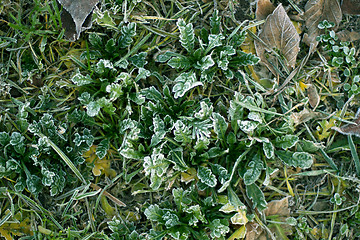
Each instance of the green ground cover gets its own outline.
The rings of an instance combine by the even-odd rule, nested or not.
[[[228,239],[358,239],[360,235],[359,187],[360,165],[357,146],[360,142],[359,112],[360,74],[358,41],[353,41],[355,32],[344,34],[344,30],[359,19],[346,17],[325,18],[339,3],[326,0],[320,18],[309,23],[314,15],[306,1],[273,2],[274,6],[261,7],[254,2],[237,1],[119,0],[102,0],[93,11],[93,26],[72,42],[66,40],[60,13],[64,9],[54,0],[3,0],[0,5],[0,236],[5,239],[122,239],[126,240],[155,239]]]

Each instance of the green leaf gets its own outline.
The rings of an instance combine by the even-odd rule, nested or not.
[[[184,144],[190,143],[192,140],[191,135],[192,131],[191,131],[190,127],[183,123],[183,121],[179,120],[177,120],[174,125],[174,129],[173,132],[175,136],[174,140],[178,142],[180,142]]]
[[[313,163],[313,159],[312,155],[306,152],[295,152],[295,153],[287,151],[280,151],[280,150],[275,152],[276,154],[286,165],[295,167],[299,167],[305,169],[309,168],[311,167]]]
[[[136,34],[136,24],[133,22],[129,23],[127,24],[129,25],[126,25],[122,26],[121,31],[122,35],[121,36],[118,40],[118,46],[121,48],[125,48],[129,46],[132,43],[133,39],[132,39]]]
[[[185,162],[183,158],[183,148],[179,147],[180,148],[173,149],[169,152],[168,157],[168,161],[172,162],[174,165],[174,170],[182,171],[183,172],[187,170],[189,168]]]
[[[144,213],[148,220],[159,222],[162,222],[162,217],[164,213],[164,212],[156,203],[155,205],[151,205],[146,209],[145,209]]]
[[[258,125],[259,124],[253,121],[243,120],[245,121],[239,120],[238,119],[238,124],[240,129],[244,132],[248,134],[251,134],[257,127]]]
[[[150,186],[153,190],[157,190],[160,186],[162,182],[162,178],[168,169],[169,163],[165,158],[163,154],[159,153],[159,149],[155,149],[151,157],[148,156],[144,158],[144,162],[143,164],[146,176],[150,175],[150,178],[151,182]]]
[[[97,63],[95,67],[95,72],[99,74],[103,74],[111,72],[116,72],[116,70],[113,65],[109,60],[105,59],[100,59]]]
[[[74,142],[76,146],[80,146],[83,143],[85,143],[89,149],[93,145],[94,139],[94,137],[92,135],[90,130],[86,128],[83,131],[83,135],[78,134],[80,133],[75,133],[75,139],[72,141]]]
[[[209,43],[205,51],[205,55],[206,54],[214,48],[222,45],[222,40],[226,38],[221,34],[210,34],[208,38]]]
[[[218,34],[220,33],[221,17],[219,16],[219,12],[216,8],[213,12],[212,16],[210,18],[210,24],[211,28],[210,30],[211,34]]]
[[[197,81],[195,73],[187,72],[189,73],[183,73],[181,74],[174,80],[175,84],[172,90],[175,94],[174,93],[174,98],[176,99],[184,96],[186,92],[193,88],[197,86],[202,86],[203,84],[199,81]]]
[[[101,46],[102,44],[102,38],[96,33],[90,33],[89,36],[89,41],[91,45],[96,46]]]
[[[228,126],[227,122],[226,122],[225,118],[218,113],[214,112],[212,115],[212,116],[214,123],[213,122],[214,127],[214,131],[217,135],[219,139],[225,140],[226,133]]]
[[[114,52],[116,49],[116,43],[114,39],[112,38],[110,39],[109,39],[105,45],[105,50],[109,53],[114,53]]]
[[[4,132],[0,132],[0,144],[3,146],[5,146],[10,143],[10,137],[8,133]]]
[[[82,75],[78,70],[77,72],[71,79],[72,82],[78,86],[81,86],[86,85],[92,83],[93,83],[93,81],[90,76],[90,75],[87,74],[86,76]]]
[[[165,222],[165,227],[168,228],[168,229],[180,224],[180,222],[178,216],[176,214],[172,213],[169,211],[167,211],[162,217]]]
[[[191,218],[189,220],[189,225],[192,226],[196,227],[198,222],[200,221],[206,224],[207,222],[204,215],[201,210],[200,205],[193,205],[195,206],[185,207],[184,212],[190,214]]]
[[[191,198],[189,196],[190,192],[191,194],[191,189],[185,190],[184,190],[181,188],[175,188],[172,190],[172,194],[174,198],[174,201],[179,211],[181,211],[182,208],[188,205],[192,202]]]
[[[263,142],[263,150],[265,154],[266,158],[270,159],[274,157],[274,153],[275,149],[272,143],[266,138],[264,138],[265,140]]]
[[[109,151],[110,143],[108,139],[103,139],[97,147],[96,150],[96,155],[97,155],[99,159],[103,159],[106,156],[108,149]]]
[[[200,109],[199,111],[195,111],[194,117],[198,119],[203,120],[208,119],[211,115],[213,111],[213,107],[211,102],[205,100],[200,102]]]
[[[22,155],[25,153],[25,149],[26,149],[24,141],[25,139],[24,135],[23,137],[19,132],[13,132],[10,138],[10,143],[14,148],[16,152]]]
[[[246,193],[248,197],[252,200],[254,209],[256,208],[260,211],[262,211],[266,209],[267,207],[267,202],[265,201],[265,197],[263,193],[259,187],[254,183],[255,184],[247,185],[246,186]]]
[[[123,88],[121,84],[117,83],[113,83],[107,86],[106,87],[106,92],[110,93],[110,101],[114,101],[118,98],[124,94]],[[95,117],[97,115],[96,113]]]
[[[264,168],[264,166],[260,156],[258,155],[260,154],[256,154],[253,158],[253,160],[248,164],[249,170],[248,168],[244,175],[244,181],[245,185],[250,185],[256,182],[256,181],[260,176],[261,173]]]
[[[231,229],[227,226],[228,224],[227,220],[223,219],[215,219],[210,223],[209,227],[211,231],[210,236],[213,239],[218,239],[222,237],[225,237],[226,235],[230,230]]]
[[[211,56],[212,55],[208,55],[206,56],[205,56],[197,63],[200,67],[201,71],[204,71],[208,69],[214,65],[215,63]]]
[[[27,177],[26,182],[27,189],[33,194],[38,194],[42,189],[41,179],[37,176],[35,175],[31,175]]]
[[[169,60],[168,63],[169,66],[176,69],[186,69],[190,68],[191,64],[191,63],[190,59],[184,56],[177,56],[179,57],[174,57]]]
[[[129,58],[128,59],[130,62],[138,68],[143,68],[147,63],[146,59],[147,55],[147,53],[146,52],[143,52],[136,54]]]
[[[287,149],[292,147],[296,145],[296,144],[299,140],[298,136],[292,135],[283,135],[285,136],[280,136],[276,138],[275,142],[275,146],[284,149],[282,150],[287,150]]]
[[[197,175],[200,181],[210,187],[215,187],[217,183],[217,181],[216,176],[212,173],[211,169],[210,169],[207,167],[200,166],[198,169]]]
[[[184,20],[183,19],[179,19],[177,22],[177,25],[180,31],[180,42],[185,49],[190,53],[192,53],[194,48],[195,36],[192,23],[186,24]]]

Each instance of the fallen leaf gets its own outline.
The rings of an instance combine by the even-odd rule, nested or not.
[[[317,90],[315,86],[311,84],[308,84],[307,87],[307,94],[309,99],[309,103],[312,108],[315,109],[318,105],[320,101],[320,97]]]
[[[256,51],[258,55],[264,64],[276,75],[277,75],[272,65],[275,62],[271,63],[268,60],[266,52],[269,51],[274,50],[280,53],[284,57],[286,61],[286,65],[290,67],[294,67],[296,62],[296,58],[299,51],[299,45],[300,37],[282,5],[280,4],[266,19],[264,26],[262,30],[259,35],[259,37],[265,44],[265,45],[259,41],[255,42]]]
[[[340,41],[345,42],[352,42],[356,41],[360,39],[360,34],[359,32],[344,30],[341,31],[336,33],[336,34],[338,37]]]
[[[347,135],[354,135],[358,137],[360,137],[360,116],[358,116],[357,119],[354,120],[354,123],[348,124],[345,125],[339,128],[340,127],[332,127],[331,129],[335,130],[342,134]]]
[[[318,28],[318,24],[323,20],[327,20],[334,23],[338,26],[342,19],[342,14],[340,6],[338,0],[311,0],[306,3],[304,17],[305,21],[305,25],[307,29],[307,33],[304,34],[303,40],[306,44],[310,46],[312,44],[317,44],[316,37],[320,35],[322,31]]]
[[[356,15],[360,15],[360,0],[343,0],[342,2],[341,9],[343,14]]]
[[[92,13],[94,8],[98,4],[99,0],[57,0],[62,5],[63,9],[61,15],[62,26],[65,28],[65,37],[70,41],[74,41],[78,39],[81,32],[87,29],[91,28],[92,22]]]
[[[290,216],[289,203],[289,196],[279,200],[273,200],[267,204],[267,209],[263,211],[266,216],[278,216],[276,221],[281,222],[285,222],[286,218]],[[269,239],[266,232],[255,222],[251,222],[246,225],[247,230],[246,235],[246,240],[262,240]],[[290,235],[292,232],[292,226],[285,224],[278,224],[278,227],[274,226],[270,227],[271,232],[276,233],[275,235],[277,240],[284,239],[289,239],[284,235]]]
[[[264,209],[264,214],[267,216],[276,215],[284,217],[288,217],[290,216],[289,203],[289,197],[285,197],[285,198],[278,200],[274,200],[269,202],[267,206],[268,207],[265,211]]]
[[[245,238],[246,234],[246,228],[244,224],[243,226],[242,226],[233,233],[228,239],[229,240],[241,239]]]
[[[266,19],[266,17],[272,13],[275,9],[274,5],[269,1],[271,0],[259,0],[257,3],[256,14],[256,18],[257,20],[261,20]]]

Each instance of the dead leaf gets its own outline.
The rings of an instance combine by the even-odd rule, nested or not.
[[[309,47],[312,43],[317,45],[316,37],[321,34],[320,28],[319,30],[318,25],[322,20],[327,20],[334,23],[338,26],[342,19],[342,14],[338,0],[309,0],[305,6],[305,14],[304,12],[305,25],[307,29],[307,33],[303,35],[305,36],[303,40]]]
[[[65,28],[65,37],[70,41],[74,41],[78,39],[81,32],[87,29],[91,28],[92,22],[92,13],[94,8],[98,4],[99,0],[57,0],[62,5],[63,9],[61,15],[62,26]]]
[[[267,216],[276,215],[284,217],[288,217],[290,216],[289,203],[289,197],[285,197],[285,198],[278,200],[274,200],[268,203],[267,208],[268,209],[264,210],[264,214]]]
[[[341,9],[343,14],[356,15],[360,15],[360,0],[343,0],[342,2]]]
[[[259,0],[257,3],[256,14],[256,18],[257,20],[261,20],[266,19],[266,17],[272,13],[273,13],[274,9],[275,9],[274,5],[269,1],[271,0]]]
[[[343,30],[341,31],[336,33],[336,34],[338,37],[340,41],[345,42],[351,42],[356,41],[360,39],[360,34],[359,32],[351,31],[351,32],[347,30]]]
[[[257,54],[265,65],[276,75],[277,75],[274,69],[266,56],[266,51],[274,50],[280,53],[286,60],[286,65],[290,67],[294,67],[296,62],[296,58],[299,51],[299,45],[300,37],[282,5],[280,4],[266,19],[264,26],[262,30],[259,35],[259,37],[265,44],[265,45],[259,41],[255,42],[255,46]]]
[[[277,221],[281,222],[285,222],[287,217],[290,217],[289,202],[289,196],[279,200],[274,200],[268,203],[267,208],[263,213],[267,216],[277,216]],[[246,240],[264,240],[268,239],[267,234],[257,223],[251,222],[246,225],[247,230],[246,235]],[[279,225],[285,235],[289,235],[292,233],[290,225],[284,224]],[[276,239],[288,239],[280,233],[276,234]],[[275,233],[280,230],[274,226],[270,228],[271,232]]]
[[[311,84],[308,84],[307,87],[307,94],[309,99],[309,103],[312,108],[315,109],[318,105],[320,101],[320,97],[317,90],[315,86]]]
[[[348,124],[345,125],[339,128],[340,127],[332,127],[331,129],[335,130],[342,134],[347,135],[354,135],[358,137],[360,137],[360,116],[358,116],[357,119],[354,120],[354,123]]]

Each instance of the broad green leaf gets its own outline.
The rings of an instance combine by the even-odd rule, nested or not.
[[[147,55],[147,52],[143,52],[136,54],[131,57],[128,58],[128,61],[132,63],[132,64],[138,68],[144,68],[144,67],[147,63],[146,59]]]
[[[200,166],[198,169],[197,175],[200,181],[210,187],[215,187],[217,183],[217,181],[216,177],[208,167]]]
[[[200,221],[206,224],[207,222],[203,213],[202,213],[200,205],[196,205],[188,207],[185,208],[184,211],[192,216],[189,221],[189,225],[191,226],[195,226],[196,227],[198,222]]]
[[[259,187],[254,183],[255,184],[247,185],[246,186],[246,193],[248,197],[252,200],[254,209],[256,208],[260,211],[262,211],[266,209],[267,207],[267,202],[265,201],[265,197],[263,193]]]
[[[164,213],[164,212],[156,203],[155,205],[151,205],[146,209],[145,209],[144,213],[147,218],[148,219],[152,221],[160,222],[162,221],[162,217]]]
[[[114,53],[114,52],[116,49],[116,43],[114,39],[112,38],[110,38],[105,45],[105,50],[109,53]]]
[[[222,45],[222,40],[226,38],[221,34],[210,34],[208,38],[209,43],[205,51],[205,54],[209,53],[213,48],[217,47]]]
[[[166,172],[168,168],[169,164],[169,163],[165,158],[163,154],[159,153],[157,149],[156,148],[150,158],[149,156],[148,156],[144,158],[144,162],[143,165],[145,172],[146,176],[150,175],[151,185],[152,189],[157,190],[160,186],[162,181],[162,177]]]
[[[95,72],[99,74],[104,74],[110,72],[116,72],[116,70],[113,65],[109,60],[104,59],[100,59],[97,63],[95,67]]]
[[[10,137],[10,143],[14,148],[17,153],[21,154],[21,155],[25,153],[26,147],[24,142],[25,138],[26,137],[22,136],[19,132],[13,132],[11,136]]]
[[[294,167],[299,167],[305,169],[309,168],[312,166],[313,162],[313,158],[311,154],[304,152],[298,152],[280,151],[280,150],[275,152],[276,154],[286,165]]]
[[[245,121],[239,120],[238,119],[238,124],[240,129],[244,132],[248,134],[251,134],[257,127],[258,125],[259,124],[253,121],[243,120]]]
[[[42,188],[41,180],[38,176],[34,175],[31,175],[27,177],[26,182],[27,189],[33,194],[37,195],[41,190]]]
[[[179,57],[174,57],[169,60],[168,63],[169,66],[176,69],[188,69],[191,65],[190,59],[184,56],[177,56]]]
[[[241,201],[238,196],[231,187],[228,187],[228,194],[229,204],[230,204],[236,209],[234,210],[243,209],[247,207],[241,202]]]
[[[100,104],[96,101],[92,101],[86,106],[87,112],[87,114],[91,117],[97,116],[99,113],[101,108]]]
[[[97,147],[96,150],[96,155],[97,155],[99,159],[103,159],[106,155],[108,150],[109,150],[110,147],[110,143],[108,139],[103,139]]]
[[[222,237],[225,237],[226,235],[230,230],[231,229],[227,226],[228,224],[228,223],[225,219],[219,220],[221,219],[215,219],[210,223],[209,227],[211,231],[210,235],[212,239],[218,239]]]
[[[301,140],[297,143],[300,145],[301,148],[301,151],[312,153],[318,152],[321,147],[321,145],[305,139]]]
[[[191,128],[182,122],[184,121],[178,120],[177,120],[174,125],[174,129],[173,132],[175,136],[174,140],[178,142],[180,142],[184,144],[190,143],[192,140],[191,136],[192,134]]]
[[[8,133],[4,132],[0,132],[0,144],[3,146],[5,146],[10,143],[10,137]]]
[[[260,60],[259,58],[254,55],[250,53],[246,53],[241,51],[238,51],[238,56],[234,57],[231,59],[229,64],[230,66],[235,68],[240,66],[253,65],[257,64]]]
[[[206,101],[201,101],[200,104],[200,110],[195,112],[194,117],[199,119],[202,120],[208,119],[211,115],[213,111],[213,107],[211,103],[212,102]]]
[[[204,57],[196,64],[200,66],[200,70],[203,71],[207,70],[208,69],[214,65],[215,63],[211,56],[212,55],[208,55]]]
[[[181,74],[174,80],[175,84],[172,90],[175,94],[174,93],[174,98],[176,99],[184,96],[186,92],[193,88],[197,86],[201,86],[203,85],[199,80],[198,82],[195,73],[187,72],[189,73],[183,73]]]
[[[258,155],[260,154],[256,154],[253,158],[253,159],[248,165],[249,168],[247,170],[244,175],[244,181],[245,185],[250,185],[256,182],[256,181],[260,176],[261,173],[264,168],[264,166],[260,156]]]
[[[90,33],[89,36],[89,41],[91,45],[96,46],[98,47],[102,45],[102,39],[98,34],[93,32],[94,33]]]
[[[280,136],[276,138],[275,142],[275,146],[284,149],[282,150],[287,150],[289,148],[293,147],[299,140],[298,136],[292,135],[283,135],[285,136]]]
[[[265,154],[266,158],[270,159],[274,157],[274,153],[275,149],[272,143],[266,138],[267,141],[263,141],[263,150]]]
[[[174,165],[174,170],[177,170],[183,172],[187,170],[189,168],[185,162],[183,158],[183,148],[179,147],[179,148],[174,149],[169,152],[168,157],[168,161],[172,162]]]
[[[93,81],[89,74],[85,75],[87,76],[82,75],[78,70],[77,72],[71,79],[72,82],[78,86],[81,86],[93,83]]]
[[[191,190],[192,189],[184,190],[181,188],[175,188],[172,190],[172,194],[174,198],[174,201],[179,211],[181,211],[181,209],[187,205],[189,205],[192,201],[190,197],[188,195],[190,194]]]
[[[83,92],[78,98],[78,99],[82,105],[88,105],[91,101],[91,97],[90,93],[86,92]]]
[[[164,223],[165,221],[165,227],[168,228],[168,229],[180,224],[180,222],[178,216],[176,214],[172,213],[169,211],[168,211],[162,216]]]
[[[151,74],[151,72],[150,71],[145,69],[146,68],[139,68],[138,70],[138,74],[135,79],[134,81],[136,82],[141,79],[145,79],[144,80],[150,76]]]
[[[186,24],[184,20],[183,19],[179,19],[177,22],[177,25],[180,31],[180,42],[185,49],[190,53],[192,53],[194,48],[195,38],[195,36],[192,23]]]

